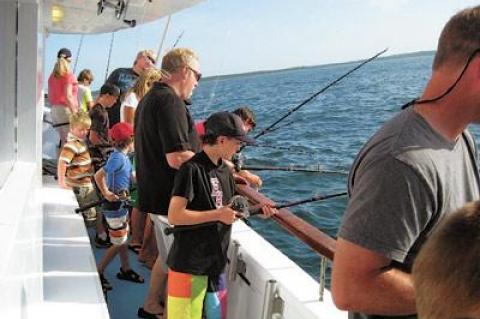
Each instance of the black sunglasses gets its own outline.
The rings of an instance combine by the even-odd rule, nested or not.
[[[202,76],[203,75],[199,72],[195,70],[189,66],[186,67],[193,72],[196,78],[197,82],[200,81],[200,80]]]
[[[152,64],[155,64],[156,63],[155,59],[150,56],[146,55],[143,57],[145,57],[149,60],[150,60]]]

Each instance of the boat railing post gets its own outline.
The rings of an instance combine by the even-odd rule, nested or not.
[[[237,274],[237,264],[240,245],[238,241],[234,240],[232,243],[232,252],[230,258],[230,263],[228,273],[228,280],[232,282],[235,281]]]
[[[319,285],[319,301],[322,302],[323,302],[324,298],[324,294],[326,277],[326,272],[327,258],[323,256],[321,256],[320,265]]]
[[[271,279],[267,281],[265,291],[263,308],[262,315],[261,319],[282,319],[284,310],[284,300],[280,296],[276,280]]]

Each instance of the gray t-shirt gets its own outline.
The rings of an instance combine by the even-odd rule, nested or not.
[[[439,220],[447,214],[461,207],[467,202],[479,199],[479,175],[476,161],[477,155],[473,138],[467,130],[454,142],[447,141],[430,126],[420,115],[411,108],[400,113],[386,124],[370,139],[357,156],[349,177],[349,202],[338,234],[341,238],[378,253],[392,260],[392,266],[410,272],[413,261],[419,249]],[[380,316],[367,316],[353,313],[353,318],[383,318]],[[413,318],[407,316],[394,318]]]

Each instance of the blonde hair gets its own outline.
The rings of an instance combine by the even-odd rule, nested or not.
[[[162,60],[162,70],[169,72],[167,73],[172,73],[176,71],[180,68],[191,65],[194,60],[199,61],[197,54],[193,50],[186,48],[175,48],[166,53]]]
[[[53,73],[54,77],[56,78],[60,78],[64,76],[69,73],[70,70],[69,63],[66,58],[62,57],[58,57],[60,58],[57,58],[57,61],[54,66]]]
[[[476,50],[480,48],[480,6],[475,6],[477,7],[468,8],[461,11],[454,15],[446,24],[439,38],[437,50],[433,64],[433,69],[435,70],[447,63],[458,65],[465,64],[468,57]]]
[[[73,113],[69,116],[70,128],[77,127],[86,128],[90,128],[91,124],[91,119],[88,113],[83,111],[78,111],[80,112]]]
[[[150,90],[153,85],[153,83],[162,79],[163,75],[161,71],[154,68],[143,71],[135,83],[131,91],[136,95],[139,100],[143,98],[146,93]]]
[[[469,203],[440,222],[421,249],[413,264],[412,275],[414,284],[418,317],[424,319],[448,319],[465,317],[466,313],[479,309],[480,291],[480,201]]]
[[[156,59],[155,54],[153,50],[147,49],[148,50],[143,50],[138,52],[135,59],[134,64],[135,65],[140,58],[144,56],[149,57],[155,61],[156,61]]]

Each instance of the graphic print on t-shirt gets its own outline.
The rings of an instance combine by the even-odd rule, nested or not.
[[[212,191],[211,195],[215,202],[215,205],[217,209],[222,207],[223,205],[222,198],[223,200],[223,194],[220,183],[217,177],[210,177],[210,182],[212,187]]]

